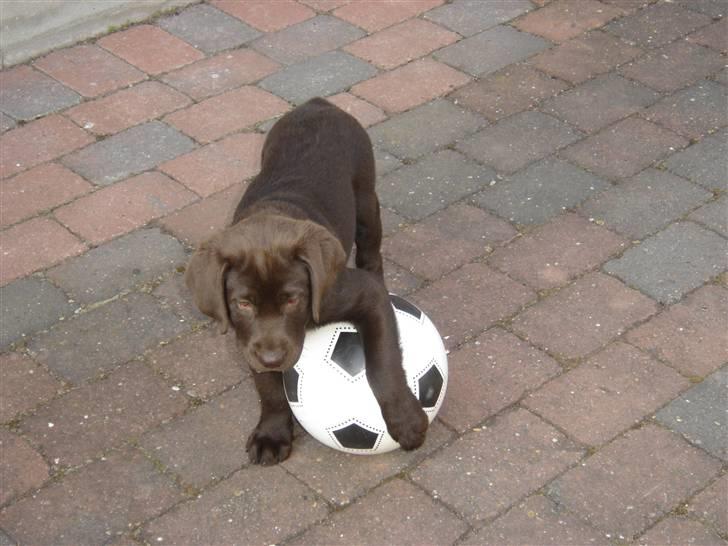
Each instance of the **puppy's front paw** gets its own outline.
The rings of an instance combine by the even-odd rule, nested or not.
[[[278,464],[288,458],[291,452],[293,435],[292,430],[292,426],[282,425],[273,425],[260,422],[249,437],[247,441],[246,448],[251,463],[267,466]]]
[[[427,416],[421,407],[417,399],[412,395],[395,405],[390,411],[383,411],[383,415],[390,435],[406,451],[413,450],[421,446],[426,438],[426,434],[429,422]]]

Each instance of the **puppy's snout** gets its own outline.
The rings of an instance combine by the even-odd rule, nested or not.
[[[286,348],[278,347],[273,348],[269,347],[255,347],[254,352],[255,356],[264,367],[272,369],[281,368],[285,361],[287,354]]]

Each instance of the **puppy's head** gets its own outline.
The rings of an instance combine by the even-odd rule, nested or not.
[[[232,324],[250,366],[256,371],[281,371],[291,368],[300,356],[307,324],[319,321],[322,300],[345,264],[346,256],[341,244],[329,231],[316,223],[270,214],[258,214],[242,221],[202,244],[193,256],[187,269],[186,281],[200,310],[217,321],[223,334]]]

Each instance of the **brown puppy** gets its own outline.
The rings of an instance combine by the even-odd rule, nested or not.
[[[379,205],[375,190],[375,163],[368,134],[354,118],[320,97],[307,102],[282,117],[270,131],[263,146],[261,171],[250,185],[236,209],[232,226],[202,244],[191,260],[185,277],[199,309],[219,322],[224,333],[231,325],[252,371],[261,400],[261,417],[246,446],[252,463],[275,464],[289,457],[292,438],[292,415],[284,394],[281,371],[291,368],[299,358],[306,329],[329,322],[346,321],[354,322],[363,338],[367,379],[378,401],[390,435],[406,450],[417,448],[424,442],[428,419],[406,384],[398,338],[396,321],[384,283],[380,247],[382,238]],[[344,266],[355,242],[357,269]]]

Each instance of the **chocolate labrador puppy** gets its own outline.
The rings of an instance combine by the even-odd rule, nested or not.
[[[293,425],[292,414],[285,397],[281,372],[293,367],[301,353],[306,329],[330,322],[347,321],[354,323],[361,334],[366,361],[366,374],[390,434],[406,451],[419,447],[425,439],[428,419],[406,383],[394,314],[384,282],[380,249],[382,234],[378,199],[375,192],[375,164],[371,143],[365,130],[353,117],[323,99],[314,98],[285,115],[272,127],[263,145],[261,170],[250,185],[236,208],[232,225],[201,245],[190,261],[185,278],[199,309],[220,323],[222,333],[232,327],[253,374],[261,402],[261,419],[246,443],[251,462],[269,465],[283,461],[290,455]],[[356,269],[346,267],[347,258],[356,242]]]

